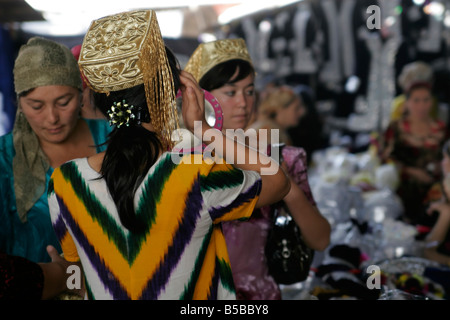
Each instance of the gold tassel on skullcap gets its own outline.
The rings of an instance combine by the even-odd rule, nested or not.
[[[167,57],[164,44],[159,29],[155,13],[150,23],[150,33],[146,44],[143,46],[141,54],[141,62],[147,102],[152,125],[153,125],[156,131],[160,133],[165,144],[169,148],[173,147],[171,139],[172,132],[179,128],[176,104],[176,98],[173,83],[173,78],[170,66]],[[159,91],[159,97],[156,95]]]
[[[117,91],[133,87],[144,83],[147,101],[151,122],[155,129],[156,133],[160,135],[163,145],[167,148],[172,148],[171,133],[179,128],[176,106],[176,101],[171,70],[167,57],[164,42],[162,38],[155,12],[151,10],[135,10],[137,11],[124,12],[99,19],[92,22],[85,36],[80,53],[79,64],[81,70],[87,81],[88,86],[94,91],[108,94],[112,91]]]

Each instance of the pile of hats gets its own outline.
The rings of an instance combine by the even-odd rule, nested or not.
[[[374,288],[372,289],[367,286],[367,280],[368,274],[360,268],[361,264],[364,260],[364,255],[359,248],[354,247],[344,244],[340,244],[330,247],[321,265],[316,268],[316,277],[320,278],[330,288],[317,287],[313,290],[312,294],[320,300],[324,300],[340,298],[341,299],[377,300],[381,294],[381,289]]]

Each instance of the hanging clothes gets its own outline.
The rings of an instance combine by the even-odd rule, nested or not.
[[[295,73],[306,74],[312,74],[317,73],[320,63],[319,51],[317,46],[320,46],[323,41],[323,35],[318,33],[319,32],[312,8],[310,3],[306,2],[301,2],[298,6],[294,16],[292,28],[293,28],[294,37],[290,47],[293,57],[293,69]]]
[[[14,45],[10,35],[9,31],[0,26],[0,48],[3,48],[0,51],[0,136],[5,134],[11,131],[15,115],[15,96],[13,78],[14,50]]]
[[[355,54],[353,24],[353,15],[356,5],[356,0],[344,0],[337,2],[334,0],[322,0],[321,5],[326,21],[326,31],[328,46],[328,59],[325,63],[320,73],[320,80],[340,92],[340,88],[335,86],[346,78],[354,74],[355,70]]]

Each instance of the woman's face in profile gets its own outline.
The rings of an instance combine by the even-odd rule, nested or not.
[[[41,142],[44,141],[50,143],[62,143],[69,137],[76,125],[80,115],[81,97],[79,90],[73,87],[67,86],[50,85],[52,86],[46,86],[38,87],[28,93],[27,95],[20,97],[20,107],[24,115]]]

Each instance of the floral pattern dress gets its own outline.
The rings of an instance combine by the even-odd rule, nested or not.
[[[425,208],[427,195],[435,182],[439,181],[441,177],[440,162],[442,158],[442,148],[444,143],[448,137],[448,132],[445,123],[439,120],[433,121],[430,133],[426,136],[422,137],[418,137],[411,131],[411,123],[405,117],[398,120],[391,122],[384,134],[384,147],[382,151],[381,156],[383,163],[393,162],[397,166],[400,176],[400,181],[397,193],[401,199],[404,207],[404,217],[406,221],[415,224],[420,224],[426,219]],[[413,167],[425,170],[433,177],[434,181],[430,183],[426,183],[407,173],[404,167]]]

